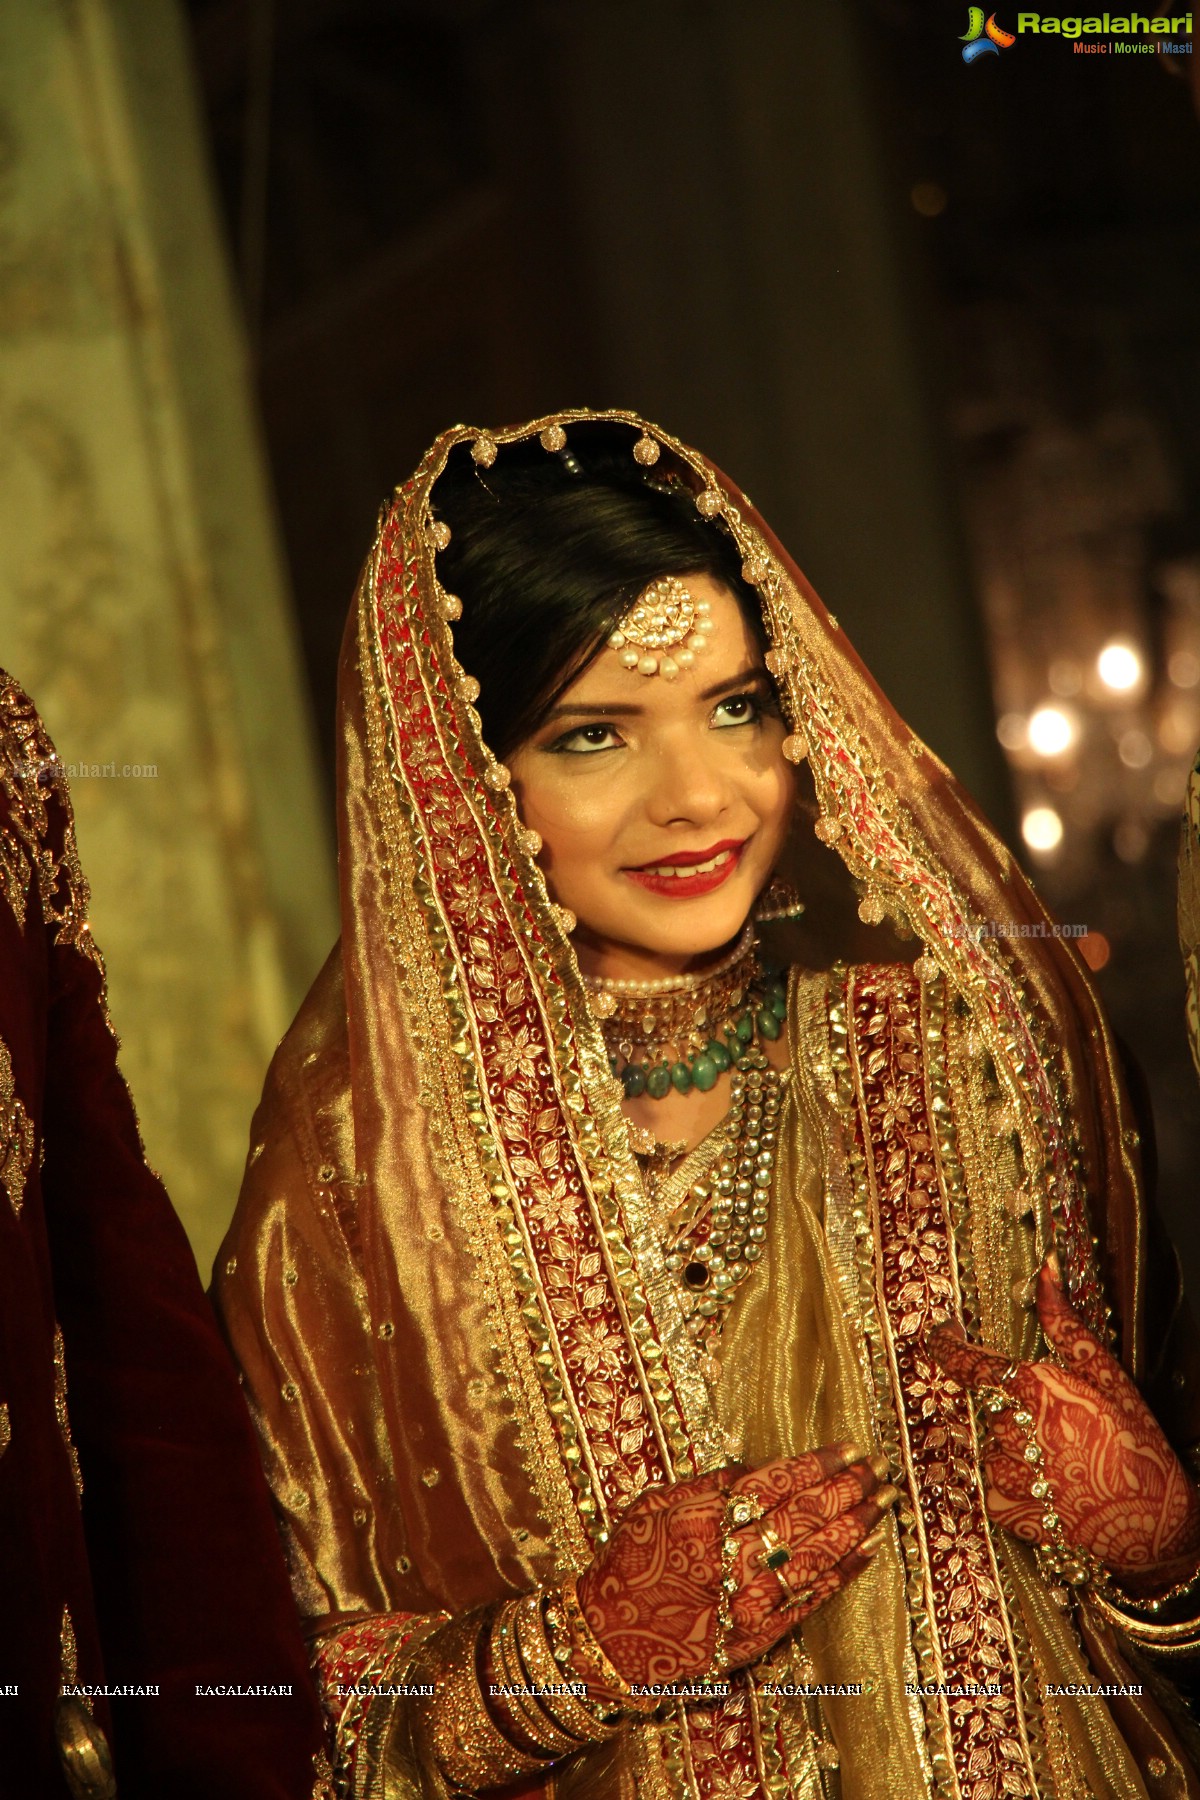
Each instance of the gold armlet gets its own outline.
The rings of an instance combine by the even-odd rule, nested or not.
[[[433,1687],[433,1696],[415,1701],[422,1733],[432,1757],[451,1786],[469,1791],[496,1786],[520,1776],[543,1772],[554,1756],[534,1756],[510,1744],[488,1710],[480,1684],[478,1665],[479,1640],[486,1616],[477,1611],[456,1619],[435,1634],[421,1652],[413,1671],[418,1680]]]

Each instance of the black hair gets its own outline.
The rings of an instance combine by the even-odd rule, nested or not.
[[[663,478],[656,466],[644,472],[631,455],[636,430],[610,422],[568,427],[568,447],[548,453],[537,440],[502,447],[491,468],[476,467],[467,444],[456,445],[431,494],[434,513],[451,528],[451,540],[436,560],[442,586],[461,600],[463,611],[453,630],[456,657],[482,687],[478,702],[485,742],[501,760],[533,733],[649,583],[666,575],[707,574],[730,589],[760,642],[766,642],[758,599],[740,576],[740,554],[725,526],[702,519],[689,488]]]

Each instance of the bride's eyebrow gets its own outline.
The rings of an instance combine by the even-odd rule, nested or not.
[[[546,724],[565,717],[585,717],[589,718],[638,716],[643,709],[635,704],[599,701],[594,703],[563,703],[553,708],[546,718]],[[764,685],[767,678],[762,666],[747,666],[733,675],[702,691],[698,697],[702,700],[709,700],[738,689]]]

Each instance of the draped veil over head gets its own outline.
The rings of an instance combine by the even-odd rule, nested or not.
[[[1045,1792],[1046,1734],[1032,1726],[1021,1595],[1000,1565],[978,1492],[965,1490],[962,1515],[977,1537],[963,1552],[1002,1627],[995,1638],[960,1632],[925,1498],[948,1479],[909,1390],[922,1331],[954,1315],[1013,1355],[1032,1347],[981,1295],[980,1242],[947,1198],[958,1168],[950,1107],[932,1079],[924,1083],[930,1191],[950,1222],[937,1247],[938,1280],[890,1308],[881,1222],[889,1200],[872,1173],[867,1090],[874,1072],[855,1047],[878,1019],[912,1011],[896,1042],[955,1029],[987,1069],[1009,1129],[1010,1188],[1030,1218],[1029,1267],[1056,1248],[1072,1301],[1138,1376],[1144,1368],[1145,1260],[1135,1125],[1089,973],[972,801],[893,710],[830,615],[744,494],[705,458],[633,413],[565,411],[507,431],[458,426],[440,436],[383,515],[345,636],[339,697],[342,941],[277,1055],[257,1121],[242,1203],[217,1268],[217,1294],[257,1418],[304,1616],[354,1669],[400,1669],[397,1654],[450,1615],[581,1568],[643,1486],[689,1478],[729,1459],[729,1430],[700,1371],[651,1217],[603,1039],[505,767],[481,737],[477,681],[454,654],[459,601],[438,579],[450,528],[438,511],[438,480],[451,454],[472,456],[482,476],[516,444],[554,455],[573,443],[602,442],[651,479],[690,493],[702,518],[731,537],[762,608],[768,662],[790,730],[784,753],[810,771],[809,801],[796,812],[801,858],[840,857],[860,919],[917,939],[915,972],[881,934],[879,987],[845,985],[821,1012],[822,1054],[807,1079],[823,1105],[824,1217],[844,1197],[847,1251],[813,1251],[864,1330],[845,1352],[860,1400],[808,1423],[858,1424],[886,1448],[911,1490],[872,1604],[914,1621],[871,1726],[865,1699],[830,1704],[849,1794],[885,1794],[888,1770],[870,1757],[899,1758],[919,1792],[980,1795]],[[682,1709],[620,1751],[596,1752],[579,1790],[616,1794],[632,1766],[648,1795],[821,1792],[820,1774],[773,1699],[751,1678],[720,1708]],[[969,1741],[948,1701],[904,1696],[898,1677],[984,1679],[1000,1667],[1019,1690]],[[404,1767],[400,1732],[384,1750],[376,1708],[351,1708],[342,1722],[363,1755]],[[833,1623],[805,1635],[818,1669],[852,1683],[849,1655],[828,1647],[855,1587]],[[867,1654],[869,1618],[847,1637]],[[960,1430],[975,1430],[960,1395]]]

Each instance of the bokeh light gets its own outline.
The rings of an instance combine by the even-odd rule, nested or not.
[[[1063,838],[1063,827],[1061,817],[1053,808],[1046,806],[1037,806],[1024,813],[1021,824],[1022,837],[1030,849],[1045,854],[1056,850]]]
[[[1126,693],[1137,687],[1142,677],[1142,661],[1138,654],[1129,644],[1113,640],[1102,649],[1097,659],[1097,670],[1101,681],[1111,692]]]
[[[1068,713],[1058,706],[1044,705],[1037,708],[1030,717],[1028,724],[1028,738],[1030,746],[1037,755],[1051,757],[1063,754],[1075,740],[1076,730],[1072,719]]]

